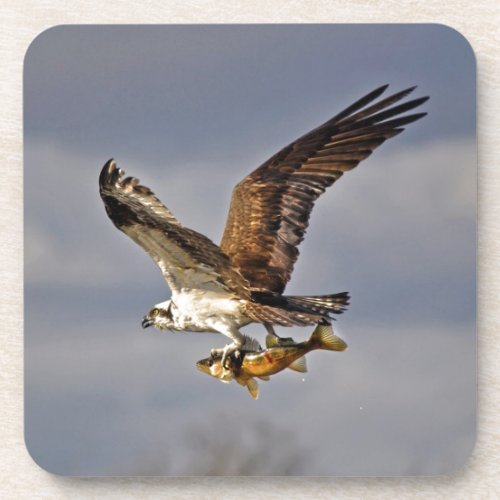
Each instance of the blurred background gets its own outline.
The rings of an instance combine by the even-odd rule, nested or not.
[[[475,249],[476,207],[475,60],[469,44],[457,32],[440,25],[195,25],[191,26],[60,26],[42,33],[27,50],[24,75],[25,178],[25,430],[27,447],[37,463],[51,472],[68,475],[400,475],[449,473],[465,463],[475,442]],[[220,334],[164,333],[140,327],[142,316],[156,303],[168,298],[170,293],[158,269],[143,250],[115,228],[105,214],[96,182],[103,163],[113,156],[121,168],[151,188],[184,225],[220,242],[233,185],[282,147],[324,121],[385,82],[390,93],[418,84],[414,96],[432,96],[422,108],[430,114],[384,145],[326,192],[316,205],[287,294],[319,294],[350,291],[352,304],[333,326],[350,347],[345,353],[315,352],[308,355],[308,374],[285,371],[260,384],[260,399],[254,402],[237,383],[226,385],[197,371],[194,363],[227,342]],[[313,328],[278,330],[278,334],[304,341]],[[263,342],[265,329],[256,324],[243,330]]]

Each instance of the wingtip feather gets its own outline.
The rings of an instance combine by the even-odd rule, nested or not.
[[[387,84],[382,85],[374,90],[372,93],[373,94],[381,95],[389,86],[388,82]]]
[[[117,170],[117,165],[115,160],[112,158],[106,162],[101,171],[99,178],[99,184],[102,189],[107,185],[112,183],[114,175]]]

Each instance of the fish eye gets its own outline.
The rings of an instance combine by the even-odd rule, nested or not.
[[[151,315],[154,317],[158,316],[159,312],[160,312],[158,308],[154,308],[151,312]]]

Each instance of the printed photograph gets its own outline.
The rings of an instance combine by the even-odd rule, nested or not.
[[[40,34],[27,50],[24,67],[25,442],[33,461],[50,473],[71,476],[404,476],[451,474],[467,464],[476,439],[476,68],[473,50],[461,33],[439,24],[389,25],[267,25],[59,25]]]

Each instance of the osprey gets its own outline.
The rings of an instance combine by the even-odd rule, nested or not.
[[[386,89],[387,84],[371,92],[323,124],[286,146],[237,184],[233,191],[228,218],[221,243],[217,245],[202,234],[182,226],[167,207],[150,190],[133,177],[123,178],[124,173],[112,158],[104,165],[99,178],[99,189],[107,213],[115,226],[129,236],[149,254],[159,267],[171,291],[171,299],[158,304],[147,313],[142,322],[144,328],[150,326],[177,331],[218,332],[230,338],[232,343],[217,351],[225,356],[240,349],[246,339],[239,329],[252,322],[262,323],[270,334],[276,335],[272,326],[330,324],[332,314],[342,313],[348,304],[348,292],[319,296],[288,296],[283,294],[299,254],[297,247],[304,238],[313,206],[320,195],[346,172],[355,167],[385,141],[403,131],[402,127],[423,117],[426,112],[400,116],[425,102],[428,96],[393,105],[413,91],[415,86],[375,102]]]

